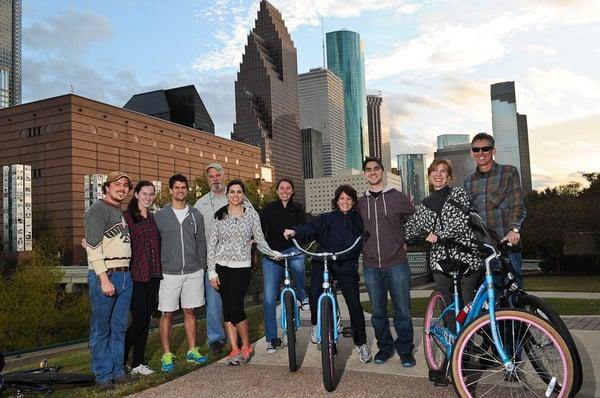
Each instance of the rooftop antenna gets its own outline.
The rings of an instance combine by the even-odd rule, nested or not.
[[[325,44],[324,24],[324,19],[322,15],[321,17],[322,35],[322,43],[323,61],[323,68],[325,69],[327,68],[326,63]]]
[[[70,93],[73,94],[74,93],[74,89],[72,83],[70,86]]]

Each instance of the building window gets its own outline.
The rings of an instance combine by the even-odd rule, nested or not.
[[[32,172],[32,177],[35,178],[41,178],[42,176],[42,169],[33,169]]]
[[[32,127],[28,129],[28,137],[42,136],[41,135],[41,131],[42,131],[40,126],[36,127]]]

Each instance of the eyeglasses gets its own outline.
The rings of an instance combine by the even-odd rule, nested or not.
[[[495,147],[491,146],[485,146],[483,147],[472,147],[471,149],[473,153],[479,153],[480,151],[484,152],[488,152],[492,150]]]

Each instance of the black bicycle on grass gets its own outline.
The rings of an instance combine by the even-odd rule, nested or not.
[[[60,367],[48,367],[45,359],[39,368],[18,371],[6,373],[0,373],[0,398],[6,393],[10,391],[14,393],[16,397],[23,397],[28,393],[50,393],[59,388],[85,387],[95,384],[95,380],[94,376],[88,374],[66,373],[62,373]],[[5,363],[3,354],[0,352],[0,372],[3,370]]]

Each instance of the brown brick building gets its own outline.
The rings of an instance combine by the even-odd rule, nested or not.
[[[142,179],[161,181],[164,191],[170,176],[176,173],[183,173],[192,181],[197,177],[203,175],[205,166],[212,162],[220,162],[226,169],[228,178],[252,179],[261,177],[262,166],[260,148],[223,138],[187,127],[75,95],[69,94],[0,110],[0,165],[19,164],[29,164],[32,168],[32,202],[34,222],[46,222],[53,228],[60,230],[60,234],[65,240],[64,264],[80,264],[86,255],[80,245],[83,234],[84,190],[84,176],[90,174],[107,174],[113,170],[124,170],[136,181]]]

